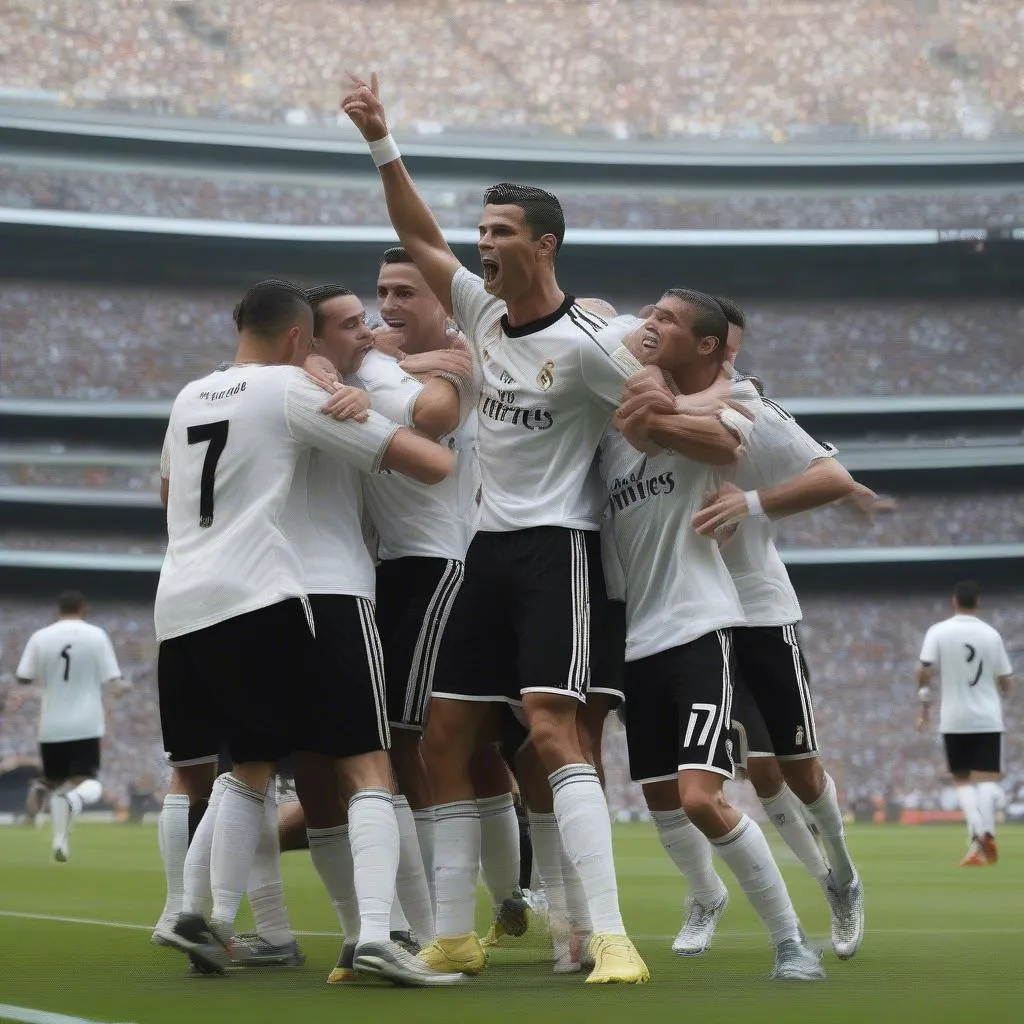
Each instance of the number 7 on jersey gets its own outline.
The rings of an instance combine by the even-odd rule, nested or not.
[[[201,476],[200,491],[200,510],[199,524],[202,529],[212,526],[214,517],[214,478],[218,462],[227,442],[229,421],[224,420],[188,427],[187,432],[188,445],[209,442],[205,457]]]

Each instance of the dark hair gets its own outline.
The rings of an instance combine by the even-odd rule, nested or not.
[[[717,300],[710,295],[689,289],[672,288],[663,293],[695,307],[695,312],[692,325],[693,332],[698,338],[713,337],[719,342],[715,352],[719,354],[724,352],[728,330],[728,320]]]
[[[301,288],[289,282],[275,279],[269,279],[260,282],[250,288],[234,309],[233,318],[238,331],[247,330],[263,338],[272,338],[292,326],[304,310],[308,311],[309,304]]]
[[[723,312],[729,324],[737,327],[743,330],[746,328],[746,318],[744,312],[736,302],[730,298],[723,296],[714,296],[715,300],[719,305]]]
[[[556,236],[556,253],[560,250],[565,234],[565,223],[563,209],[557,197],[541,188],[504,182],[490,186],[484,193],[484,205],[510,205],[517,206],[523,210],[525,221],[535,241],[547,233]]]
[[[400,246],[387,249],[383,254],[381,261],[382,266],[390,264],[410,264],[414,262],[407,250]]]
[[[321,309],[323,304],[331,299],[341,296],[354,295],[352,290],[336,284],[326,284],[307,289],[304,294],[307,301],[313,312],[313,332],[315,336],[319,336],[323,328],[323,319]]]
[[[57,605],[59,613],[63,615],[67,614],[70,615],[82,613],[86,606],[86,598],[81,592],[74,590],[68,590],[61,593],[57,599]]]
[[[971,610],[977,607],[980,595],[980,590],[978,584],[972,580],[965,580],[957,583],[954,588],[953,596],[957,606],[966,609]]]

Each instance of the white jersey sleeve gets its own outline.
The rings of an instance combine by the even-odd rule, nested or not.
[[[160,460],[160,474],[161,478],[167,480],[170,476],[171,462],[169,432],[166,432],[162,446]]]
[[[379,470],[387,448],[399,426],[389,419],[371,410],[366,421],[361,423],[354,420],[336,421],[319,411],[323,404],[323,391],[304,376],[297,376],[290,381],[286,395],[285,413],[291,436],[303,444],[345,461],[370,474]]]
[[[583,344],[580,349],[581,365],[583,380],[598,402],[612,409],[620,406],[625,379],[642,369],[642,365],[625,346],[624,341],[644,322],[633,316],[621,316],[614,319],[596,333],[591,344]]]
[[[506,311],[505,303],[488,293],[482,278],[474,274],[464,267],[460,267],[453,276],[451,290],[453,317],[463,334],[468,340],[477,360],[481,358],[480,344],[488,326],[501,319]]]
[[[758,481],[757,489],[775,486],[802,473],[816,460],[833,456],[836,451],[835,447],[822,445],[803,430],[791,415],[775,403],[765,400],[744,442],[751,471]],[[747,474],[740,473],[745,479]]]
[[[1012,665],[1002,637],[998,637],[998,648],[996,656],[995,669],[994,674],[998,677],[1011,675],[1013,671]]]
[[[38,679],[39,671],[38,633],[33,633],[27,643],[17,667],[16,674],[17,679],[33,682]]]
[[[364,358],[354,378],[371,396],[373,409],[394,422],[413,428],[415,404],[424,389],[424,384],[403,371],[394,358],[376,350],[371,350]]]
[[[934,665],[938,659],[938,637],[937,625],[932,625],[926,632],[922,645],[919,660],[926,665]]]

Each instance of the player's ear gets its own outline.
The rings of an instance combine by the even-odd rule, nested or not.
[[[549,233],[541,236],[538,242],[538,254],[543,256],[553,262],[558,248],[558,242],[557,237],[553,234]]]
[[[719,344],[719,339],[713,336],[701,338],[698,344],[697,349],[698,354],[705,356],[710,355],[714,353]]]

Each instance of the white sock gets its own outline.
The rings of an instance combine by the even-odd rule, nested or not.
[[[564,847],[581,880],[587,899],[594,931],[600,934],[625,935],[625,930],[619,909],[608,806],[596,770],[587,763],[565,765],[551,774],[549,780],[553,795],[554,811]]]
[[[225,773],[215,780],[207,806],[188,847],[183,869],[184,887],[183,911],[208,917],[212,900],[210,876],[211,853],[216,822],[225,788],[225,781],[228,777]]]
[[[957,797],[964,815],[969,841],[980,838],[984,830],[983,823],[981,819],[977,788],[974,784],[960,784],[955,787]]]
[[[355,891],[353,861],[349,839],[349,827],[347,824],[328,828],[306,828],[311,859],[335,909],[346,942],[355,943],[359,941],[360,923],[358,904]]]
[[[564,844],[560,841],[562,868],[562,880],[566,907],[570,924],[573,930],[578,933],[590,933],[594,931],[590,915],[589,907],[581,879],[566,850]]]
[[[434,869],[435,816],[433,807],[419,810],[413,812],[414,821],[432,906],[436,905]]]
[[[543,886],[540,872],[535,857],[532,860],[531,870],[530,889],[533,891],[539,891]],[[531,834],[531,843],[532,841],[532,832]]]
[[[76,816],[81,813],[84,807],[98,803],[102,796],[102,787],[97,779],[86,779],[77,786],[69,791],[66,795],[71,805],[72,814]]]
[[[426,876],[414,818],[406,797],[396,796],[394,800],[395,813],[398,824],[400,846],[396,884],[397,898],[395,904],[407,919],[405,927],[395,928],[393,916],[391,931],[403,931],[412,930],[421,945],[426,945],[434,941],[435,931],[432,902]]]
[[[553,813],[527,811],[530,825],[534,867],[539,873],[548,902],[549,910],[549,927],[553,934],[558,935],[572,931],[567,905],[563,877],[562,845],[557,822]]]
[[[519,828],[512,793],[476,800],[480,818],[481,840],[481,871],[496,913],[504,900],[515,896],[519,889],[520,855]]]
[[[821,796],[811,804],[806,805],[818,828],[833,876],[840,889],[845,888],[853,879],[855,872],[846,844],[842,813],[838,803],[836,789],[833,779],[826,772],[825,777],[825,788]]]
[[[713,867],[713,849],[707,838],[690,820],[682,809],[669,811],[651,811],[661,844],[688,884],[688,895],[703,907],[712,906],[718,903],[727,889]]]
[[[802,811],[803,805],[786,783],[774,797],[760,800],[766,814],[782,838],[812,876],[820,883],[827,877],[829,870],[816,841],[808,827]]]
[[[158,821],[158,842],[166,880],[166,895],[165,904],[160,916],[160,921],[171,921],[183,912],[184,904],[184,868],[188,847],[188,825],[189,797],[185,794],[169,794],[164,797],[163,805]]]
[[[390,936],[390,915],[394,900],[400,847],[399,830],[391,792],[379,789],[364,789],[349,799],[349,836],[352,853],[354,881],[360,916],[360,943],[389,941]]]
[[[229,773],[225,778],[224,789],[216,819],[210,856],[210,881],[213,898],[212,922],[219,924],[225,930],[232,929],[243,897],[246,891],[265,815],[265,794],[253,789]]]
[[[727,863],[754,909],[767,928],[774,946],[786,940],[799,938],[799,923],[786,887],[763,833],[754,821],[744,814],[737,826],[725,836],[711,841],[717,851]]]
[[[435,806],[435,850],[436,932],[439,937],[460,937],[474,931],[476,884],[479,868],[481,835],[479,813],[474,799],[443,804]]]
[[[52,836],[52,847],[55,851],[61,843],[65,840],[70,823],[70,811],[69,804],[59,797],[61,791],[57,790],[52,794],[50,811]]]
[[[266,796],[264,817],[251,872],[248,881],[247,892],[254,919],[256,932],[270,944],[279,946],[291,943],[294,939],[285,902],[280,864],[280,850],[278,824],[277,781],[275,776],[270,782]]]
[[[983,833],[989,833],[994,837],[996,833],[996,820],[997,812],[1002,800],[1002,788],[999,783],[991,781],[983,781],[975,785],[979,818]]]

